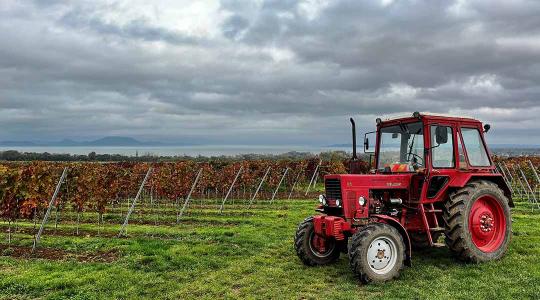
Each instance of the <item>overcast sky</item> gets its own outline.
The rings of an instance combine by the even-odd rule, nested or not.
[[[229,144],[301,144],[321,145],[350,142],[349,116],[356,117],[360,133],[373,129],[375,117],[418,111],[427,111],[472,116],[493,124],[488,140],[493,143],[540,144],[540,1],[400,1],[396,0],[358,1],[305,0],[243,1],[230,0],[216,1],[119,1],[1,0],[0,8],[0,140],[59,140],[65,138],[84,140],[113,135],[150,140]]]

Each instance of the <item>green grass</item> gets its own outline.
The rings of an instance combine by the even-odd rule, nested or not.
[[[301,264],[294,251],[292,240],[297,224],[313,213],[314,201],[289,201],[279,200],[272,206],[260,204],[248,211],[243,204],[228,205],[223,214],[217,213],[216,205],[192,205],[179,225],[175,224],[176,217],[173,207],[160,207],[158,219],[160,226],[144,225],[157,219],[154,215],[134,213],[133,223],[129,225],[127,238],[112,237],[119,231],[122,210],[112,211],[98,232],[97,214],[85,214],[81,220],[94,223],[80,224],[80,236],[74,236],[76,225],[73,212],[64,212],[56,235],[52,226],[48,227],[42,240],[41,247],[58,249],[73,255],[60,260],[0,256],[0,299],[133,299],[137,298],[172,299],[258,298],[263,299],[393,299],[398,298],[439,299],[540,299],[540,212],[532,213],[527,205],[519,205],[513,212],[513,224],[514,236],[508,253],[502,260],[479,265],[463,264],[452,259],[446,247],[413,254],[413,267],[405,268],[399,279],[385,284],[361,285],[350,271],[347,258],[343,255],[337,263],[322,267],[307,267]],[[33,232],[33,224],[18,222],[19,232],[12,237],[14,246],[32,246],[32,235],[23,231]],[[84,253],[98,253],[112,251],[118,257],[112,262],[78,262],[74,257]]]

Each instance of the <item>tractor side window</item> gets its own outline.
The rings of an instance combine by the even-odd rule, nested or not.
[[[462,138],[463,136],[463,141],[471,166],[482,167],[490,166],[490,161],[486,150],[483,143],[479,130],[475,128],[461,128]]]
[[[446,126],[447,138],[447,142],[443,144],[437,144],[436,139],[436,130],[439,125],[432,125],[431,130],[432,164],[434,168],[451,168],[455,167],[455,161],[453,139],[453,132],[451,127]]]

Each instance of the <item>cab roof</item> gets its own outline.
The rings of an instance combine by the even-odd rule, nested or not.
[[[430,113],[426,112],[421,112],[423,113],[419,113],[420,118],[424,120],[430,120],[453,121],[469,123],[480,123],[482,122],[471,117],[461,116],[456,116]],[[397,121],[406,122],[418,120],[412,113],[408,115],[402,115],[386,117],[385,119],[381,119],[382,123],[392,123]]]

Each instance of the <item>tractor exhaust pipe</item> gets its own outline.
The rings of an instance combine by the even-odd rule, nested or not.
[[[352,146],[353,150],[352,161],[357,160],[357,152],[356,135],[356,129],[355,122],[353,118],[350,118],[350,120],[352,127]]]

